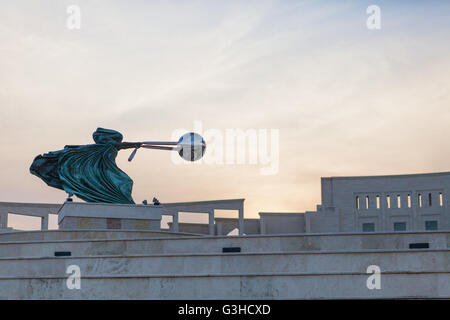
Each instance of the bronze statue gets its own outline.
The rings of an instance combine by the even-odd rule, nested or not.
[[[131,161],[139,148],[167,150],[175,150],[185,159],[189,161],[195,161],[203,156],[205,149],[205,142],[198,134],[188,133],[182,136],[178,142],[122,142],[122,134],[114,130],[99,128],[92,134],[95,144],[85,145],[66,145],[63,150],[54,151],[35,157],[30,169],[31,173],[39,177],[48,185],[65,191],[70,195],[74,194],[78,197],[88,202],[135,204],[131,195],[133,182],[127,174],[117,167],[115,160],[118,151],[124,149],[134,149],[128,160]]]

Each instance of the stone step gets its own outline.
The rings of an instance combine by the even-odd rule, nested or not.
[[[0,299],[333,299],[402,298],[450,298],[450,272],[415,272],[398,271],[381,273],[380,289],[368,289],[367,284],[369,274],[363,273],[323,273],[309,274],[295,273],[276,274],[272,273],[244,275],[223,274],[217,275],[204,274],[192,276],[180,275],[165,276],[143,275],[124,275],[86,276],[81,278],[80,289],[67,289],[67,277],[13,278],[1,278],[0,283]]]
[[[168,237],[199,236],[198,234],[194,234],[178,232],[162,231],[126,230],[115,230],[111,229],[89,230],[90,229],[83,230],[78,229],[76,230],[47,230],[43,231],[39,230],[33,231],[20,231],[0,232],[0,242],[29,241],[41,241],[64,240],[95,239],[116,239],[137,238]]]
[[[137,275],[170,275],[231,274],[244,275],[258,273],[299,273],[314,274],[340,272],[366,272],[368,266],[373,265],[379,266],[382,272],[400,270],[410,272],[450,272],[450,249],[442,250],[431,250],[414,251],[402,250],[395,250],[387,251],[377,250],[334,252],[326,251],[282,253],[278,252],[264,253],[186,254],[125,255],[121,256],[104,255],[100,256],[29,258],[20,257],[14,258],[0,258],[0,278],[19,277],[65,277],[67,268],[72,265],[76,265],[80,268],[82,276]]]
[[[399,249],[409,249],[410,243],[427,243],[430,249],[447,249],[450,245],[450,232],[399,232],[397,233],[350,234],[270,235],[259,235],[220,237],[195,236],[170,238],[170,237],[98,239],[54,240],[4,241],[0,243],[0,257],[53,257],[57,251],[70,251],[72,256],[140,254],[187,253],[221,253],[224,248],[240,248],[241,252],[279,252],[302,251],[363,250],[378,249],[382,250]]]

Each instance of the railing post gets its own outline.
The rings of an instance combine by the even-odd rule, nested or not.
[[[48,230],[48,218],[49,220],[48,216],[49,217],[47,214],[45,217],[44,215],[41,219],[41,230]]]
[[[174,232],[178,232],[179,230],[179,226],[178,222],[179,222],[178,216],[178,212],[177,212],[172,215],[173,219],[172,223],[173,229]]]
[[[243,205],[243,201],[242,201],[239,208],[239,235],[243,235],[244,233],[244,218]]]
[[[260,234],[266,234],[266,226],[264,218],[260,213]]]
[[[217,235],[223,235],[223,223],[221,222],[219,222],[215,225],[217,225]]]
[[[6,212],[1,212],[0,215],[0,229],[7,229],[8,225],[8,213]]]
[[[212,210],[208,212],[209,216],[209,234],[211,235],[215,235],[215,231],[214,218],[214,209],[212,209]]]

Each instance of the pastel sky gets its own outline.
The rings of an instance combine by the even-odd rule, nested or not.
[[[120,151],[116,164],[134,180],[133,196],[136,202],[156,197],[162,202],[246,198],[245,217],[256,217],[260,211],[281,211],[300,212],[314,209],[320,202],[320,176],[333,176],[395,174],[449,171],[450,145],[450,2],[446,1],[136,1],[45,1],[3,0],[0,4],[0,201],[61,203],[67,197],[64,192],[47,186],[28,171],[35,155],[62,148],[67,144],[90,144],[96,127],[106,127],[122,132],[126,141],[170,140],[174,131],[181,128],[192,130],[194,121],[201,121],[204,129],[279,129],[279,172],[274,175],[260,175],[260,165],[175,165],[167,151],[140,150],[132,162],[128,162],[129,151]],[[370,30],[366,27],[367,7],[376,3],[381,9],[381,30]],[[81,8],[81,30],[70,30],[66,27],[67,7],[74,4]]]

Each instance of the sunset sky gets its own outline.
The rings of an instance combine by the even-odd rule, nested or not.
[[[279,130],[279,171],[272,175],[260,175],[261,164],[210,164],[176,165],[167,151],[140,150],[132,162],[127,161],[130,150],[120,152],[116,163],[134,180],[133,197],[137,203],[157,197],[161,202],[245,198],[245,216],[253,219],[261,211],[298,212],[313,210],[320,201],[320,176],[338,176],[418,173],[449,171],[450,144],[450,2],[445,1],[135,1],[4,1],[0,2],[0,140],[2,149],[0,160],[0,201],[62,203],[67,196],[63,191],[49,187],[28,171],[35,155],[63,148],[67,144],[90,144],[97,126],[121,131],[125,141],[171,140],[174,133],[182,128],[192,131],[195,121],[201,121],[204,130],[214,129],[224,133],[228,129]],[[366,8],[374,3],[381,8],[381,30],[368,30]],[[76,4],[81,10],[81,30],[67,29],[67,6]]]

